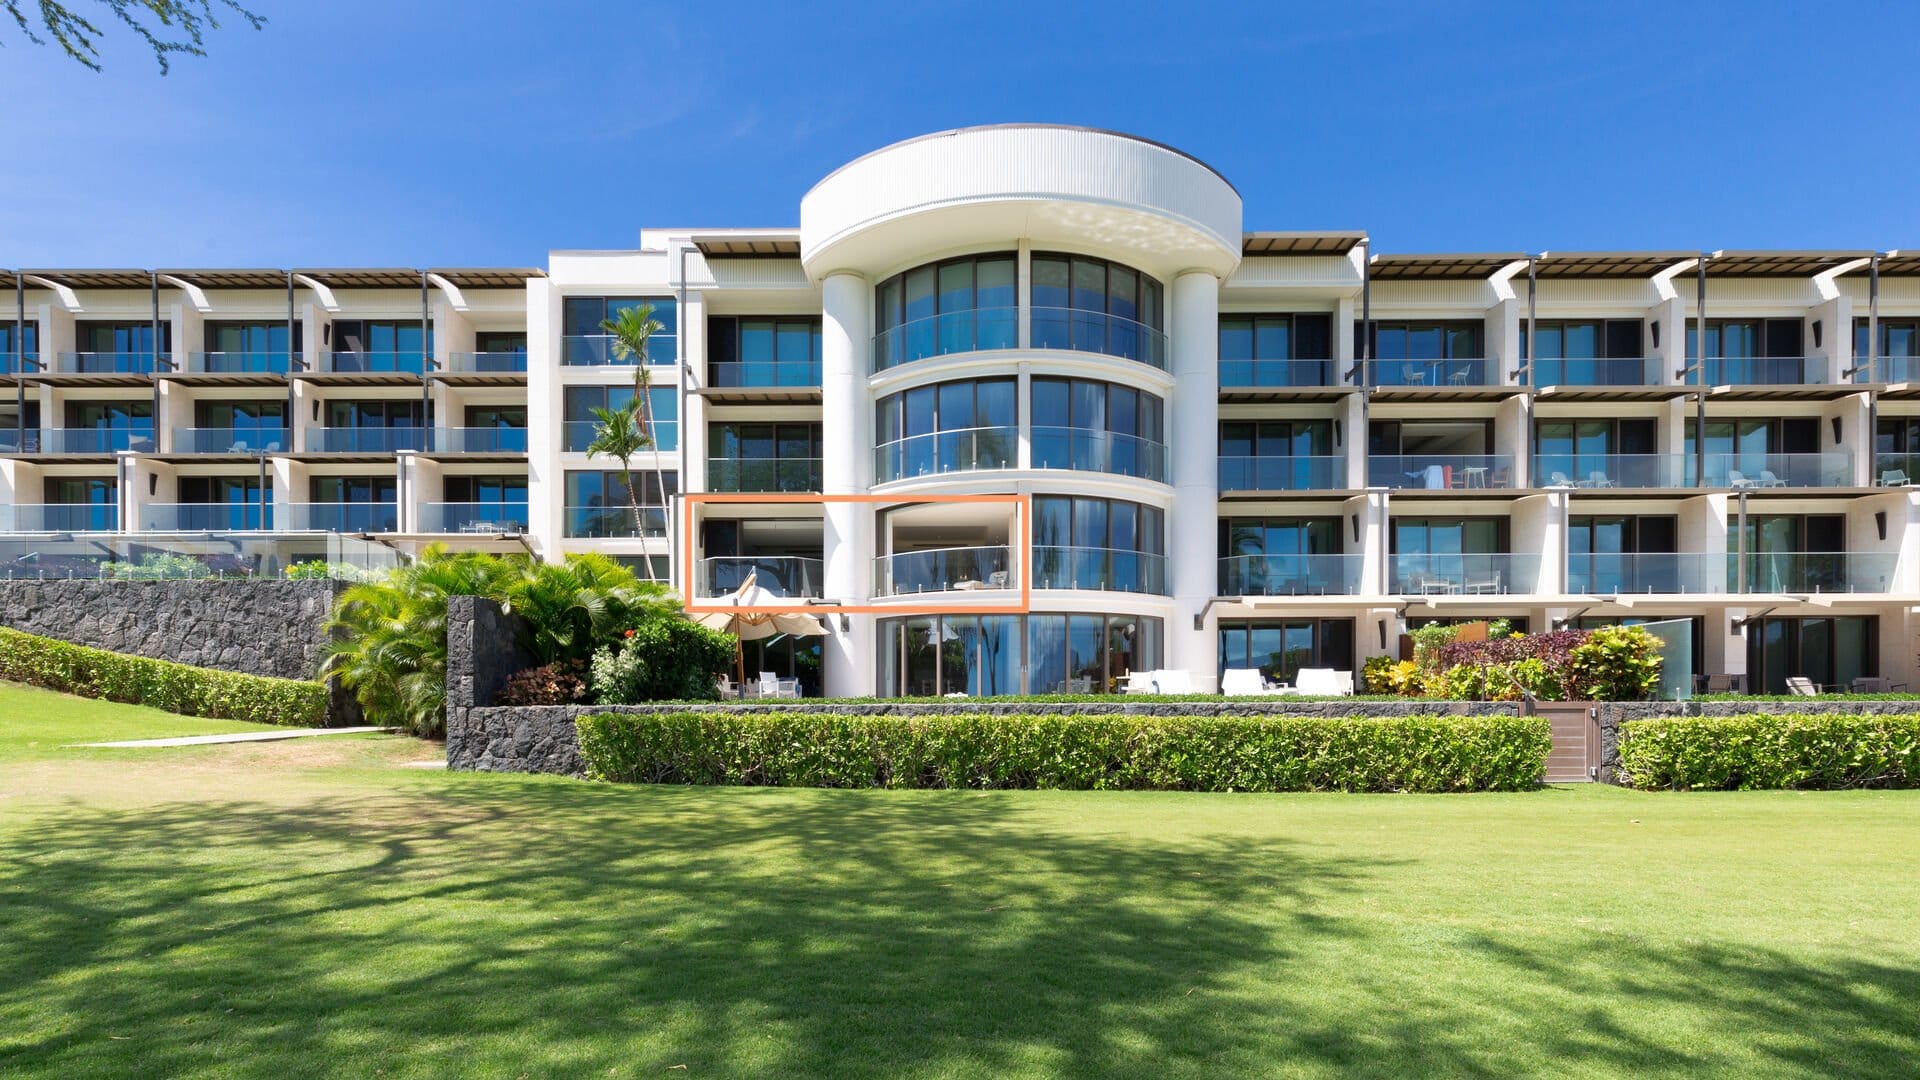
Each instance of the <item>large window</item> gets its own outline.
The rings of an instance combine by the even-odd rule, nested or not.
[[[630,409],[634,401],[634,392],[631,386],[571,386],[564,389],[563,398],[564,423],[562,450],[569,452],[585,452],[593,440],[598,423],[594,409]],[[678,397],[676,388],[669,386],[653,386],[648,388],[649,415],[639,418],[647,421],[651,430],[644,432],[657,443],[649,449],[664,452],[676,452],[678,445]]]
[[[677,311],[675,299],[666,297],[568,297],[563,302],[563,329],[561,363],[568,366],[633,365],[634,358],[617,356],[613,337],[602,329],[603,320],[618,319],[621,311],[645,306],[651,308],[651,317],[662,327],[649,338],[645,362],[650,365],[670,365],[677,362]]]
[[[1158,396],[1122,385],[1090,380],[1035,377],[1031,382],[1033,468],[1109,472],[1164,482],[1167,476],[1167,455],[1164,439],[1164,404]]]
[[[1690,593],[1717,590],[1717,568],[1709,557],[1697,554],[1680,555],[1677,550],[1677,518],[1671,516],[1581,515],[1570,518],[1568,538],[1568,591],[1574,593]]]
[[[1489,384],[1489,369],[1485,358],[1483,320],[1435,320],[1431,321],[1376,321],[1373,326],[1371,385],[1381,386],[1476,386]]]
[[[1731,590],[1752,593],[1844,592],[1850,587],[1849,571],[1861,573],[1880,570],[1874,555],[1851,556],[1847,553],[1845,515],[1751,514],[1746,516],[1743,529],[1739,518],[1728,521],[1726,546],[1730,559],[1727,586]],[[1868,591],[1885,591],[1884,581]]]
[[[71,365],[62,365],[74,371],[93,373],[145,373],[154,371],[169,359],[172,347],[170,322],[162,321],[158,325],[160,343],[157,357],[154,342],[155,323],[149,321],[80,321],[75,324],[76,352]]]
[[[1883,414],[1877,419],[1873,476],[1876,483],[1892,486],[1900,486],[1920,480],[1920,416],[1888,416]]]
[[[330,370],[337,372],[423,372],[432,350],[432,337],[419,320],[373,320],[343,319],[334,321],[330,326],[331,356]]]
[[[1506,488],[1512,486],[1512,461],[1509,455],[1489,453],[1493,441],[1492,420],[1463,419],[1427,421],[1373,420],[1369,426],[1368,482],[1377,487],[1426,489]]]
[[[286,373],[291,365],[291,357],[302,349],[302,324],[298,322],[276,321],[210,321],[205,326],[204,340],[206,349],[190,366],[194,370],[219,373],[260,372]]]
[[[181,477],[178,482],[178,507],[148,506],[148,519],[152,527],[175,530],[243,531],[272,528],[272,500],[271,481],[263,485],[257,475],[228,477]]]
[[[1516,574],[1518,557],[1507,555],[1509,539],[1507,518],[1480,517],[1476,518],[1405,518],[1392,520],[1390,581],[1395,592],[1412,595],[1460,593],[1473,594],[1498,594],[1516,591],[1516,578],[1530,578],[1532,573]],[[1537,569],[1537,556],[1525,556],[1527,569]]]
[[[1796,318],[1707,320],[1704,361],[1699,348],[1698,320],[1688,320],[1686,330],[1687,354],[1690,368],[1699,365],[1699,370],[1686,381],[1715,385],[1742,384],[1799,384],[1825,381],[1803,355],[1803,320]]]
[[[1874,370],[1867,369],[1870,352],[1870,319],[1854,318],[1853,364],[1856,381],[1905,382],[1920,379],[1920,319],[1909,318],[1881,318],[1877,320],[1879,338],[1878,349],[1872,351],[1880,366]]]
[[[956,353],[1016,347],[1018,334],[1017,259],[1012,253],[997,253],[949,260],[912,269],[878,284],[875,293],[876,338],[874,344],[874,367],[879,370],[925,358]]]
[[[1032,343],[1036,349],[1068,349],[1138,360],[1163,369],[1167,366],[1163,316],[1163,288],[1157,280],[1127,266],[1091,257],[1036,253],[1032,258]]]
[[[947,472],[1014,467],[1017,455],[1017,382],[1012,378],[950,382],[918,387],[881,398],[876,404],[876,476],[879,482]]]
[[[568,537],[656,537],[665,535],[667,519],[666,508],[679,489],[677,472],[668,471],[663,474],[650,469],[634,468],[624,479],[618,470],[570,470],[565,473],[564,535]],[[632,498],[638,496],[639,510],[633,508]]]
[[[1226,518],[1218,525],[1219,594],[1223,596],[1260,595],[1325,595],[1357,592],[1360,556],[1342,555],[1340,518]]]
[[[426,444],[425,424],[426,406],[416,399],[382,400],[333,400],[326,403],[326,426],[310,432],[309,449],[324,452],[380,453],[424,449]]]
[[[716,423],[709,426],[708,489],[717,492],[818,492],[821,486],[822,437],[820,424],[799,421],[782,423]]]
[[[49,433],[50,445],[45,448],[54,453],[103,453],[125,450],[152,450],[154,427],[152,398],[135,400],[87,401],[66,401],[65,406],[65,430]]]
[[[1878,618],[1867,616],[1824,618],[1761,618],[1747,628],[1749,690],[1760,693],[1784,695],[1788,676],[1805,676],[1817,685],[1849,689],[1853,679],[1879,675]]]
[[[1247,387],[1336,386],[1332,354],[1330,314],[1223,315],[1219,316],[1219,385],[1224,388]]]
[[[1653,417],[1622,419],[1564,420],[1543,419],[1536,422],[1536,472],[1548,486],[1595,487],[1679,487],[1682,480],[1678,462],[1658,453],[1657,422]]]
[[[1292,682],[1301,668],[1324,668],[1352,672],[1356,670],[1354,662],[1354,622],[1350,619],[1304,619],[1284,621],[1221,621],[1218,628],[1218,652],[1220,673],[1230,669],[1258,668],[1269,680]]]
[[[1219,428],[1219,486],[1222,491],[1287,491],[1345,488],[1345,460],[1334,454],[1332,420],[1300,419],[1256,421],[1221,421]]]
[[[21,371],[33,371],[38,361],[38,324],[32,321],[19,324],[20,332],[16,337],[16,324],[10,321],[0,325],[0,372],[14,372],[17,368]]]
[[[708,381],[713,388],[767,387],[817,387],[821,385],[822,321],[819,317],[793,316],[722,316],[708,319]]]
[[[1579,386],[1639,385],[1660,381],[1654,361],[1643,357],[1641,319],[1615,319],[1579,321],[1541,321],[1532,334],[1539,358],[1533,372],[1533,383],[1542,386],[1570,385]],[[1523,359],[1528,358],[1528,323],[1521,321],[1520,351]]]
[[[43,481],[43,499],[50,507],[42,511],[42,528],[61,531],[108,531],[116,528],[118,520],[117,480],[110,477],[55,477]]]
[[[936,696],[954,693],[982,696],[1025,694],[1114,692],[1128,672],[1154,670],[1162,665],[1164,628],[1160,619],[1129,615],[1079,614],[1033,614],[1025,616],[953,615],[881,620],[880,625],[880,692],[890,696]]]
[[[1781,417],[1731,420],[1709,420],[1705,426],[1705,485],[1719,487],[1819,487],[1844,486],[1852,480],[1851,455],[1843,451],[1821,453],[1819,417]],[[1694,484],[1700,463],[1698,426],[1693,418],[1686,419],[1684,473],[1689,485]]]
[[[1164,512],[1158,508],[1128,501],[1040,494],[1033,498],[1033,584],[1039,588],[1083,589],[1166,594]]]

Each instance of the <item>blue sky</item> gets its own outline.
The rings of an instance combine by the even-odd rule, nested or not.
[[[632,247],[641,226],[793,226],[803,191],[842,161],[899,138],[964,124],[1028,120],[1125,129],[1181,147],[1222,170],[1244,194],[1247,228],[1367,228],[1383,252],[1920,246],[1920,64],[1912,53],[1920,16],[1916,5],[1639,3],[1209,4],[672,4],[423,0],[251,0],[271,21],[260,33],[232,24],[165,77],[125,33],[113,34],[101,75],[1,30],[0,266],[541,265],[549,248]]]

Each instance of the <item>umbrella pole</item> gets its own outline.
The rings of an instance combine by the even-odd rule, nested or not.
[[[744,646],[744,641],[736,635],[736,665],[739,678],[738,685],[740,698],[745,699]]]

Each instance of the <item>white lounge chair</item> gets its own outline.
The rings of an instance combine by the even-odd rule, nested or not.
[[[1787,481],[1780,478],[1771,471],[1762,469],[1756,486],[1763,488],[1775,488],[1788,486]]]
[[[1729,469],[1728,474],[1728,486],[1735,489],[1750,489],[1758,486],[1754,481],[1746,478],[1741,471]]]
[[[1612,488],[1616,486],[1615,482],[1610,479],[1604,471],[1594,470],[1590,474],[1585,486],[1592,488]]]
[[[1274,684],[1267,681],[1263,673],[1257,668],[1226,669],[1223,673],[1220,685],[1222,696],[1264,696],[1285,694],[1289,691],[1284,684]]]
[[[1129,671],[1122,676],[1120,690],[1121,694],[1146,694],[1152,692],[1152,672],[1143,672]]]
[[[1167,669],[1153,672],[1153,692],[1157,694],[1188,694],[1193,692],[1191,674],[1183,669]]]
[[[1349,671],[1344,672],[1333,669],[1301,668],[1296,675],[1292,693],[1301,696],[1350,696],[1353,692],[1353,673]]]
[[[1889,487],[1911,486],[1913,482],[1904,470],[1886,470],[1881,473],[1880,486]]]
[[[1572,480],[1563,472],[1557,471],[1552,471],[1549,477],[1549,486],[1554,487],[1577,487],[1576,483]]]

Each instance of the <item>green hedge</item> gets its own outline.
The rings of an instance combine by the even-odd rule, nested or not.
[[[320,683],[247,675],[110,652],[0,627],[0,680],[25,683],[85,696],[153,707],[185,715],[297,726],[315,726],[325,723],[327,694]]]
[[[833,787],[1118,789],[1225,791],[1300,791],[1441,792],[1532,789],[1538,786],[1550,745],[1548,722],[1539,717],[1260,718],[1019,715],[851,716],[819,714],[678,712],[594,715],[577,721],[581,751],[591,778],[623,782]]]
[[[1624,782],[1642,789],[1815,789],[1920,787],[1920,715],[1778,714],[1723,718],[1674,718],[1633,721],[1622,724],[1619,749]]]

